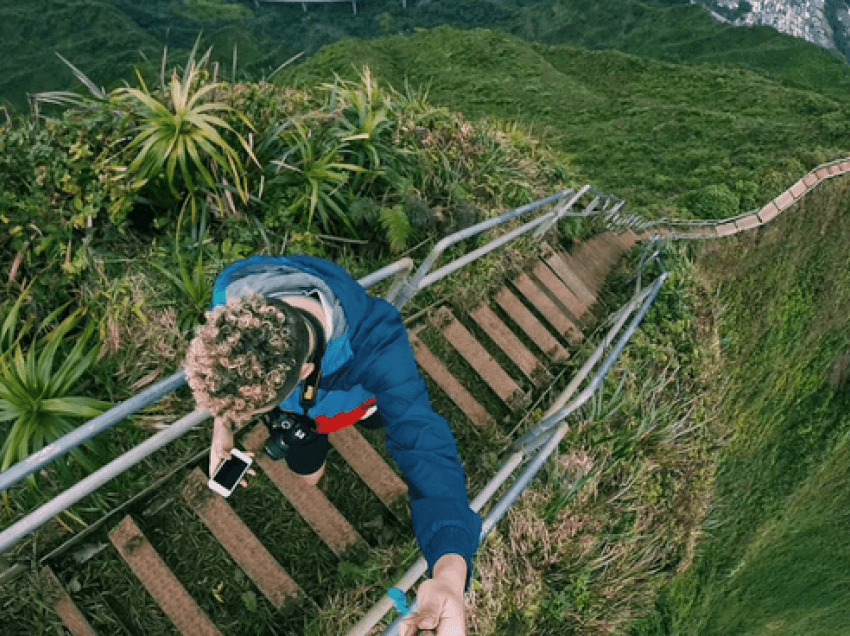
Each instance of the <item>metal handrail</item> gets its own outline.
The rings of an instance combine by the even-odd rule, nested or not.
[[[6,470],[0,474],[0,493],[7,490],[28,476],[36,472],[101,433],[111,428],[133,414],[150,405],[184,385],[186,381],[185,372],[182,370],[146,389],[141,393],[123,402],[84,424]],[[392,276],[397,277],[390,292],[400,289],[402,281],[413,269],[415,263],[409,258],[404,258],[372,273],[358,280],[359,285],[366,289]]]
[[[491,252],[521,235],[529,232],[557,215],[558,209],[548,213],[507,234],[429,274],[431,270],[443,253],[453,245],[553,203],[573,194],[575,190],[567,189],[493,218],[484,221],[446,237],[437,243],[416,272],[406,283],[394,303],[399,310],[418,292],[482,256]]]
[[[188,432],[197,425],[211,416],[207,411],[196,410],[192,412],[93,473],[0,533],[0,554],[11,548],[24,537],[48,522],[56,515],[64,511],[115,477],[121,474],[153,453]]]
[[[550,408],[547,415],[534,427],[545,436],[543,448],[532,454],[528,446],[522,446],[505,461],[499,471],[469,506],[478,513],[490,499],[524,461],[530,460],[528,465],[517,478],[506,493],[490,511],[483,522],[479,541],[481,545],[513,504],[524,492],[558,446],[568,430],[567,418],[588,402],[599,389],[616,361],[644,318],[668,276],[664,271],[646,290],[637,293],[623,309],[626,318],[639,303],[637,312],[626,330],[585,389],[573,400],[558,409]],[[389,597],[384,596],[345,636],[364,636],[394,606]],[[406,591],[426,572],[427,564],[421,556],[393,587]],[[596,350],[600,354],[591,358],[582,368],[582,378],[590,371],[626,320],[622,319],[610,332]],[[403,617],[399,615],[381,636],[397,636]],[[557,402],[567,401],[577,385],[571,382]],[[412,612],[416,611],[419,602],[415,600],[410,606]]]
[[[503,237],[488,244],[489,248],[476,250],[473,257],[463,257],[443,268],[440,275],[421,281],[432,266],[447,247],[559,200],[573,193],[571,188],[458,232],[440,241],[413,277],[418,282],[412,285],[410,275],[415,265],[410,258],[404,258],[357,280],[366,289],[393,276],[395,280],[385,298],[399,309],[419,291],[461,267],[508,242]],[[27,477],[89,440],[185,384],[185,373],[181,370],[74,430],[38,452],[0,474],[0,492],[7,490]],[[97,475],[110,475],[107,480],[130,468],[143,458],[136,455],[132,449],[101,469],[0,533],[0,554],[12,547],[24,537],[40,527],[53,516],[63,511],[106,482],[93,478]],[[528,232],[564,209],[543,216],[512,233],[512,238]],[[185,417],[170,426],[168,430],[177,431],[176,425],[186,421]],[[155,439],[166,439],[158,434],[143,442],[141,446]],[[189,426],[181,429],[180,435],[191,430]],[[121,461],[125,457],[136,458],[131,462]]]

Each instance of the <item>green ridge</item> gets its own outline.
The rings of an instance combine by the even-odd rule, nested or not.
[[[327,80],[335,74],[351,78],[363,63],[394,86],[426,87],[431,100],[461,111],[470,118],[497,117],[544,129],[547,142],[573,157],[582,176],[604,190],[615,192],[650,215],[683,216],[698,214],[721,218],[747,211],[774,197],[804,172],[827,159],[850,154],[846,102],[809,90],[795,89],[747,69],[678,65],[611,51],[588,51],[577,47],[534,45],[492,30],[463,31],[446,27],[407,36],[398,36],[372,42],[345,40],[326,48],[302,65],[283,73],[279,81],[311,85]],[[706,211],[702,200],[718,190],[727,194],[724,206]]]

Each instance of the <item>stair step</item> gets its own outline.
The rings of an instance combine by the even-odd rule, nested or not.
[[[504,370],[447,307],[441,307],[436,313],[435,324],[442,332],[448,341],[511,410],[517,411],[528,405],[530,400],[518,385]]]
[[[53,571],[49,566],[45,566],[40,573],[42,583],[46,589],[53,608],[61,619],[63,624],[73,636],[98,636],[72,599]]]
[[[576,262],[581,263],[586,272],[593,289],[598,290],[602,288],[606,277],[606,274],[612,263],[605,252],[605,247],[600,245],[599,241],[593,239],[581,245],[572,256]]]
[[[405,483],[387,463],[358,430],[350,426],[329,435],[329,441],[337,450],[343,458],[357,473],[388,509],[394,509],[407,494],[407,487]]]
[[[540,286],[551,293],[554,298],[558,301],[567,312],[573,323],[577,326],[582,318],[588,311],[588,307],[578,299],[560,279],[543,263],[539,263],[532,272],[533,277]]]
[[[566,269],[574,273],[580,281],[582,286],[591,294],[596,297],[601,286],[597,282],[589,263],[581,260],[581,257],[576,253],[571,253],[561,252],[560,257],[566,268]]]
[[[595,304],[597,299],[594,293],[590,291],[578,275],[570,269],[562,255],[544,242],[541,246],[541,256],[549,267],[557,274],[560,279],[580,301],[589,308]]]
[[[109,534],[109,538],[119,553],[179,632],[185,636],[222,636],[218,629],[185,589],[149,542],[130,516],[126,516]]]
[[[482,329],[512,360],[529,380],[537,386],[541,385],[551,380],[551,375],[544,365],[534,356],[522,342],[489,307],[486,303],[482,303],[469,315]]]
[[[275,608],[281,609],[289,602],[304,597],[303,592],[300,588],[237,515],[225,499],[210,490],[207,484],[207,479],[200,469],[195,468],[187,477],[184,483],[183,494],[184,498],[197,513],[207,527],[217,540]]]
[[[246,449],[255,453],[255,462],[264,472],[300,515],[336,555],[342,556],[359,545],[365,545],[364,540],[353,527],[325,496],[318,487],[308,484],[298,475],[290,470],[284,460],[273,460],[264,453],[263,448],[268,437],[268,432],[265,426],[261,424],[256,426],[243,440]]]
[[[522,274],[513,281],[514,285],[523,295],[545,318],[554,329],[561,335],[567,338],[571,344],[579,344],[583,337],[579,329],[570,319],[546,294],[539,286],[535,284],[527,274]]]
[[[503,287],[497,294],[496,302],[542,351],[554,362],[565,362],[569,357],[569,353],[537,318],[533,315],[511,291]]]
[[[474,424],[478,426],[494,426],[495,422],[490,414],[452,374],[448,369],[417,336],[410,334],[410,340],[414,355],[420,367],[446,394],[469,419]]]

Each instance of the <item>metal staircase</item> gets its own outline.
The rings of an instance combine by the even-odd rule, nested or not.
[[[566,362],[575,346],[582,342],[583,328],[593,325],[592,307],[612,265],[637,241],[635,235],[605,233],[580,245],[570,254],[544,242],[539,255],[524,272],[494,293],[492,300],[465,311],[447,304],[431,310],[411,336],[412,348],[423,372],[466,416],[467,422],[453,422],[453,426],[493,427],[502,416],[483,406],[494,395],[511,413],[521,413],[553,377],[550,369]],[[246,526],[227,501],[208,490],[204,473],[197,467],[185,474],[181,497],[264,596],[277,609],[304,601],[304,591],[265,548],[263,541]],[[143,521],[127,515],[108,534],[113,547],[181,635],[209,635],[222,633],[188,592],[144,535]],[[357,528],[344,517],[318,487],[307,486],[282,463],[268,459],[261,452],[267,432],[260,424],[241,440],[246,449],[256,451],[258,467],[329,548],[342,559],[356,549],[369,549]],[[356,428],[350,427],[329,436],[333,447],[386,507],[397,515],[404,516],[406,484]],[[95,633],[48,564],[43,570],[54,591],[54,609],[74,636]],[[423,341],[440,341],[462,359],[478,380],[459,379],[450,370],[451,365]],[[500,364],[496,357],[511,360],[511,365]],[[471,332],[474,325],[486,338]]]
[[[537,232],[537,251],[518,274],[503,282],[474,307],[449,298],[416,314],[408,325],[413,352],[437,399],[448,399],[464,417],[449,417],[456,434],[465,427],[495,432],[507,414],[515,419],[551,388],[552,381],[597,321],[593,311],[600,290],[613,266],[639,239],[633,232],[604,232],[580,244],[559,245],[558,224],[561,218],[609,214],[622,204],[587,187],[577,192],[567,190],[444,239],[414,275],[408,258],[360,281],[366,287],[395,275],[396,282],[384,296],[402,310],[417,292],[522,235]],[[215,540],[276,610],[288,611],[312,600],[267,548],[268,538],[248,527],[228,501],[209,491],[204,473],[196,465],[183,471],[177,504],[194,512]],[[95,559],[119,556],[161,613],[179,634],[220,634],[226,631],[213,622],[201,599],[195,599],[148,537],[148,520],[136,513],[118,515],[109,521],[108,536],[111,546]],[[238,441],[243,448],[256,451],[257,467],[276,487],[281,503],[292,507],[331,552],[341,559],[357,558],[370,550],[362,529],[347,519],[318,487],[308,486],[282,463],[270,460],[261,453],[267,432],[258,424]],[[195,411],[0,533],[1,552],[102,484],[205,420],[207,414]],[[331,434],[331,445],[393,517],[407,521],[406,486],[396,471],[355,426]],[[180,386],[184,380],[180,372],[87,425],[73,439],[57,441],[49,450],[0,476],[2,490],[147,404]],[[54,566],[63,563],[60,549],[43,560],[41,576],[64,627],[74,636],[96,634],[86,616],[84,594],[60,583],[72,574]],[[442,253],[456,243],[505,224],[519,226],[440,270],[430,271]],[[521,448],[472,504],[479,511],[531,454]],[[349,634],[369,633],[391,607],[385,597]],[[425,572],[422,559],[397,586],[407,589]],[[146,628],[115,619],[129,633],[145,633]],[[490,518],[487,533],[498,519]],[[518,225],[533,214],[534,220]]]

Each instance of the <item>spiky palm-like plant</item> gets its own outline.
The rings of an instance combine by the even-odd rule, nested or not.
[[[256,163],[250,144],[222,117],[231,115],[241,119],[249,129],[253,127],[244,115],[227,104],[215,99],[215,93],[223,84],[206,81],[204,67],[208,61],[211,50],[207,51],[199,63],[195,62],[194,48],[184,69],[182,79],[174,72],[161,100],[150,91],[141,76],[137,71],[140,89],[126,87],[115,90],[115,96],[130,109],[130,117],[134,124],[135,137],[125,150],[135,156],[127,168],[136,179],[134,186],[139,187],[162,175],[170,192],[176,198],[180,198],[176,178],[181,177],[195,220],[196,197],[204,187],[216,193],[222,189],[222,180],[229,181],[244,203],[248,201],[247,180],[240,155],[225,137],[229,134],[235,137],[248,157]]]
[[[280,141],[287,149],[280,159],[272,162],[276,167],[276,173],[269,181],[269,187],[278,187],[290,193],[289,213],[298,221],[306,221],[306,227],[311,228],[315,219],[328,232],[338,223],[353,234],[354,229],[345,210],[348,193],[346,187],[352,174],[365,172],[365,168],[343,161],[338,143],[328,142],[319,131],[314,135],[301,120],[291,119],[279,132]]]
[[[83,309],[73,312],[57,325],[53,324],[65,307],[55,310],[38,325],[36,335],[26,347],[22,342],[32,326],[31,320],[19,325],[20,309],[29,289],[28,287],[13,305],[0,328],[0,435],[3,441],[0,450],[0,472],[73,430],[81,420],[98,416],[112,405],[108,402],[75,395],[81,379],[97,357],[99,345],[91,340],[96,334],[96,323],[90,322],[79,335],[69,336],[83,317]],[[78,448],[71,454],[85,469],[92,470],[96,467],[90,456]]]

